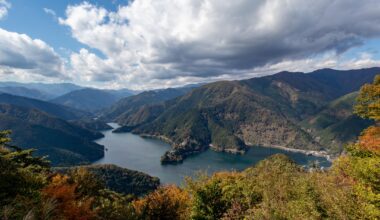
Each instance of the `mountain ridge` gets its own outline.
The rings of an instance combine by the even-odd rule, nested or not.
[[[194,89],[183,95],[159,104],[145,105],[131,111],[122,113],[130,120],[115,120],[123,125],[118,131],[131,131],[136,134],[161,137],[172,142],[172,149],[165,154],[162,159],[163,163],[180,162],[188,155],[201,152],[210,147],[214,150],[237,153],[244,152],[250,146],[260,145],[265,146],[285,146],[291,148],[310,150],[329,150],[330,146],[323,146],[315,140],[315,137],[300,126],[300,122],[318,113],[330,102],[342,95],[356,91],[365,83],[371,82],[375,75],[380,72],[380,68],[365,69],[344,71],[328,69],[319,70],[309,73],[297,73],[285,72],[263,77],[237,81],[223,81],[211,83]],[[144,117],[138,117],[140,112],[147,113]],[[156,115],[148,113],[154,111]]]

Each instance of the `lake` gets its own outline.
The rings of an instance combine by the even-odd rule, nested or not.
[[[300,165],[307,165],[314,161],[318,161],[321,167],[328,167],[332,164],[323,157],[308,156],[301,153],[290,152],[279,149],[263,147],[252,147],[245,155],[236,155],[225,153],[216,152],[209,150],[203,153],[192,156],[184,160],[183,164],[173,165],[161,165],[160,158],[166,151],[170,149],[170,145],[160,140],[148,138],[143,138],[137,135],[130,133],[112,133],[112,130],[103,131],[105,137],[95,141],[108,149],[105,153],[105,157],[94,163],[101,164],[114,164],[126,168],[143,172],[153,176],[159,177],[162,184],[172,183],[180,185],[184,176],[192,176],[198,171],[202,170],[210,174],[217,171],[230,170],[242,170],[273,154],[282,153],[287,155]],[[118,124],[110,123],[113,128],[117,128]]]

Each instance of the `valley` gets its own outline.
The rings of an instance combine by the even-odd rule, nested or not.
[[[240,155],[225,153],[220,153],[209,150],[201,154],[190,157],[180,164],[174,166],[170,165],[161,165],[160,158],[166,151],[170,149],[170,145],[157,139],[145,138],[129,133],[113,133],[112,130],[103,131],[104,137],[96,141],[99,145],[104,145],[106,149],[104,157],[94,164],[114,164],[118,166],[143,172],[152,176],[158,177],[162,184],[175,184],[180,185],[184,184],[184,176],[194,177],[200,172],[206,172],[210,175],[219,171],[230,171],[234,170],[239,171],[243,170],[272,155],[281,153],[286,155],[300,165],[309,166],[317,163],[320,167],[327,168],[332,164],[326,158],[307,155],[303,153],[265,147],[252,147],[245,155]],[[119,127],[116,123],[109,124],[115,129]]]
[[[34,93],[57,94],[51,101],[4,93],[0,94],[2,124],[1,129],[9,129],[22,135],[12,136],[15,144],[24,147],[37,147],[37,155],[48,155],[54,166],[64,166],[91,163],[103,157],[105,147],[93,141],[104,136],[101,132],[112,128],[105,122],[115,122],[121,125],[112,131],[113,134],[129,132],[133,135],[160,139],[172,146],[164,151],[160,150],[161,156],[153,158],[164,164],[174,164],[181,163],[186,159],[210,150],[238,155],[249,155],[256,146],[276,148],[290,152],[326,157],[329,161],[341,153],[345,144],[354,140],[363,128],[370,126],[373,122],[353,115],[352,110],[359,87],[371,81],[380,68],[369,68],[356,70],[340,71],[329,69],[318,70],[311,73],[302,73],[282,72],[269,76],[237,81],[226,81],[172,88],[138,92],[126,89],[118,90],[105,90],[85,88],[70,84],[62,84],[55,89],[44,83],[39,91],[36,84],[22,85],[27,89],[10,90],[20,92],[33,88]],[[21,85],[13,83],[3,83],[3,90],[12,86]],[[20,127],[22,120],[28,123]],[[50,138],[44,138],[47,133]]]
[[[370,82],[380,70],[379,68],[357,70],[341,71],[329,69],[318,70],[311,73],[300,73],[282,72],[269,76],[239,81],[227,81],[211,83],[194,89],[183,95],[166,101],[152,102],[129,106],[119,104],[132,98],[137,99],[140,95],[124,99],[115,104],[111,109],[124,108],[123,113],[105,111],[103,117],[123,125],[114,132],[130,132],[144,136],[149,136],[162,139],[171,144],[172,148],[163,154],[160,161],[164,164],[180,163],[188,156],[201,153],[210,148],[215,151],[243,154],[252,146],[276,146],[304,151],[317,151],[326,152],[333,158],[342,152],[344,144],[354,140],[363,128],[372,124],[371,120],[364,120],[352,115],[352,107],[355,99],[347,94],[357,91],[364,84]],[[315,123],[316,118],[321,118],[329,112],[329,124],[320,126]],[[346,94],[350,98],[343,98]]]
[[[0,0],[0,220],[268,220],[380,220],[380,3],[375,0],[350,1],[252,0],[227,1],[213,0],[78,0],[46,1]]]

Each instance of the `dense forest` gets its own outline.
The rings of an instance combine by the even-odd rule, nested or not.
[[[308,169],[300,167],[284,155],[275,155],[241,172],[221,172],[211,175],[201,174],[196,178],[188,178],[185,185],[181,187],[170,185],[162,186],[152,192],[146,192],[144,196],[128,195],[111,191],[103,180],[88,168],[82,167],[63,174],[52,170],[44,157],[33,157],[33,150],[22,150],[14,146],[9,146],[9,131],[0,132],[0,215],[2,219],[148,219],[380,219],[380,76],[377,76],[372,84],[367,84],[362,87],[356,99],[355,114],[360,117],[374,120],[375,124],[363,130],[357,141],[346,146],[343,154],[334,160],[332,167],[325,171],[316,166]],[[119,172],[113,172],[116,179]]]
[[[258,146],[278,147],[325,152],[333,157],[338,156],[343,150],[343,146],[350,141],[355,141],[361,130],[371,125],[374,121],[362,119],[353,115],[352,110],[356,94],[361,86],[371,82],[380,68],[367,68],[369,69],[347,70],[321,69],[310,73],[294,72],[280,72],[272,75],[242,80],[213,82],[193,89],[185,94],[159,103],[150,102],[138,102],[142,105],[133,105],[133,100],[148,100],[142,93],[136,96],[124,98],[111,107],[112,111],[103,111],[104,117],[117,122],[121,127],[114,132],[130,132],[144,136],[157,137],[171,144],[172,148],[163,155],[161,159],[162,164],[173,163],[180,163],[190,155],[202,153],[209,149],[216,151],[239,154],[243,154],[253,147]]]

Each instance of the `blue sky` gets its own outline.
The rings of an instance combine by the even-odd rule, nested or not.
[[[85,45],[80,43],[72,37],[69,28],[58,24],[58,21],[50,14],[46,13],[44,9],[49,9],[53,10],[57,17],[64,17],[66,8],[69,5],[74,5],[79,4],[84,1],[54,0],[13,0],[8,2],[10,2],[12,6],[8,13],[7,17],[0,21],[0,27],[12,32],[24,33],[33,38],[41,39],[58,50],[56,51],[66,57],[68,52],[62,49],[77,51],[84,47],[90,49]],[[93,1],[88,1],[88,2],[104,7],[111,10],[116,10],[119,4],[128,4],[128,1],[108,0],[103,0]]]
[[[0,80],[31,81],[63,81],[104,88],[118,88],[125,87],[139,89],[170,87],[193,83],[240,79],[270,74],[284,70],[309,72],[321,68],[349,69],[380,66],[380,4],[375,0],[336,0],[333,5],[327,0],[312,2],[297,0],[282,1],[274,0],[246,0],[221,2],[217,0],[185,0],[181,1],[167,0],[136,0],[130,3],[124,0],[73,1],[65,0],[56,1],[46,0],[0,0],[0,72]]]

